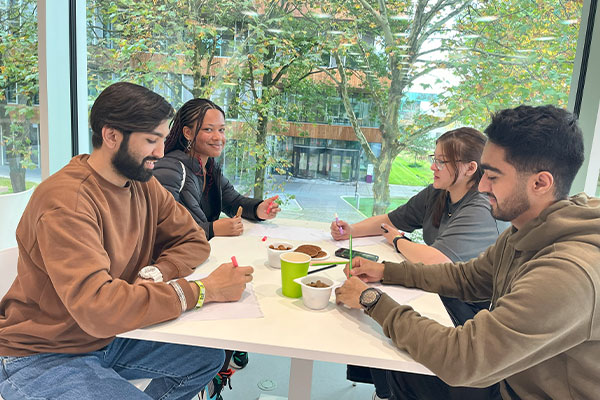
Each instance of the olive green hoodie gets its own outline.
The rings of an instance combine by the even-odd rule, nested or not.
[[[369,313],[383,328],[385,333],[395,344],[452,386],[485,387],[501,381],[502,396],[506,399],[597,399],[600,395],[600,200],[581,194],[553,204],[519,230],[513,227],[505,231],[492,246],[479,257],[465,263],[428,265],[405,262],[400,264],[385,263],[383,283],[400,284],[469,301],[491,299],[490,311],[482,311],[464,325],[455,328],[443,326],[420,315],[408,306],[400,305],[385,294]]]

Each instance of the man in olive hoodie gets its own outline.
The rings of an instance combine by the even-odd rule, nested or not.
[[[428,265],[409,263],[374,263],[360,258],[353,261],[352,277],[336,291],[337,301],[355,308],[362,308],[383,327],[383,331],[396,345],[432,371],[440,378],[395,372],[387,374],[395,399],[436,399],[459,398],[473,398],[469,392],[455,386],[489,389],[473,393],[475,398],[504,399],[597,399],[600,394],[600,200],[582,194],[568,197],[571,184],[583,161],[583,138],[575,118],[571,113],[551,106],[535,107],[521,106],[497,112],[486,130],[488,141],[482,154],[482,166],[485,172],[478,189],[488,195],[494,217],[513,223],[493,245],[477,258],[464,263]],[[490,310],[483,310],[461,327],[446,327],[421,316],[410,307],[398,303],[364,284],[375,281],[414,287],[467,301],[491,300]]]
[[[5,400],[18,399],[191,399],[214,377],[225,359],[223,350],[129,339],[115,338],[117,334],[175,318],[188,310],[201,307],[204,302],[239,300],[253,268],[223,264],[201,281],[190,282],[184,278],[209,257],[210,247],[205,236],[185,208],[177,203],[151,174],[155,161],[162,157],[172,108],[160,95],[140,86],[121,81],[110,86],[96,98],[90,114],[94,150],[91,155],[77,155],[63,168],[38,186],[25,210],[16,232],[19,251],[16,279],[0,303],[0,393]],[[151,377],[151,382],[143,393],[126,380]]]

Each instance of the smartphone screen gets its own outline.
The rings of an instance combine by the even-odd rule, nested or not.
[[[362,257],[369,260],[374,261],[376,261],[380,258],[377,255],[369,253],[353,250],[353,257],[356,256]],[[335,251],[335,255],[339,257],[349,259],[349,249],[345,248],[340,248]]]

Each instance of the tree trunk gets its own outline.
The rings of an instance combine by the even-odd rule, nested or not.
[[[374,179],[373,190],[374,200],[372,216],[385,214],[386,210],[390,203],[389,178],[392,164],[395,156],[392,153],[392,149],[386,146],[382,146],[382,150],[380,155],[376,162],[374,170]]]
[[[26,187],[25,182],[26,169],[21,167],[19,160],[17,157],[9,159],[9,165],[11,185],[14,193],[25,191]]]
[[[259,114],[258,121],[258,127],[257,125],[258,132],[256,140],[257,153],[256,158],[255,180],[254,191],[254,198],[259,199],[263,199],[264,193],[264,186],[266,163],[266,154],[262,152],[266,152],[266,142],[268,118],[265,114]]]

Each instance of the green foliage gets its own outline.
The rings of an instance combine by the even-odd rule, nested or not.
[[[392,165],[389,182],[391,184],[414,186],[426,186],[432,182],[432,173],[430,169],[430,164],[424,160],[417,160],[417,166],[414,166],[414,160],[411,155],[406,154],[396,157]]]
[[[33,152],[29,135],[31,123],[39,121],[33,105],[33,100],[39,91],[37,56],[37,25],[36,0],[24,0],[19,2],[11,2],[0,10],[0,102],[0,123],[2,127],[4,141],[0,143],[5,147],[10,169],[11,187],[14,192],[25,191],[25,170],[29,168],[35,168],[32,158]],[[12,92],[15,98],[7,99],[6,94]]]
[[[24,96],[31,100],[38,92],[37,45],[37,24],[36,1],[32,0],[23,0],[19,2],[12,2],[0,11],[0,100],[5,100],[6,89],[18,82],[19,95]]]
[[[289,161],[274,157],[267,138],[282,133],[287,127],[286,115],[301,115],[306,113],[299,109],[289,109],[284,99],[297,85],[308,77],[318,56],[319,43],[306,27],[306,21],[295,16],[302,2],[284,1],[258,3],[253,1],[173,0],[158,2],[151,0],[122,0],[109,2],[93,0],[88,3],[89,66],[95,94],[110,83],[125,79],[143,84],[162,94],[177,108],[182,102],[181,86],[185,87],[194,97],[211,97],[225,107],[229,117],[244,121],[244,132],[235,137],[243,150],[242,162],[235,162],[240,179],[254,182],[255,197],[261,197],[265,180],[265,170],[285,170]],[[312,95],[306,84],[302,90],[296,90],[303,102]],[[193,87],[180,75],[192,73]],[[251,167],[256,174],[252,180],[247,172]],[[320,95],[326,89],[318,88],[313,96]],[[311,117],[323,110],[307,113]],[[119,71],[118,76],[111,71]]]
[[[12,123],[10,126],[10,130],[8,134],[4,136],[4,144],[6,147],[7,158],[16,160],[21,169],[33,169],[37,166],[32,160],[32,156],[37,156],[34,151],[31,145],[31,140],[28,134],[29,123],[28,121],[24,123]]]
[[[374,190],[377,208],[387,205],[388,192],[386,188],[390,164],[401,151],[422,146],[417,143],[423,136],[454,121],[481,128],[491,112],[523,103],[565,105],[577,40],[578,23],[581,13],[582,1],[538,0],[476,1],[436,0],[393,1],[355,0],[310,1],[312,8],[330,16],[317,21],[318,28],[328,39],[327,49],[338,60],[335,72],[324,70],[336,84],[341,95],[349,118],[354,121],[355,115],[349,101],[350,93],[357,90],[368,96],[379,120],[382,139],[381,156],[376,159],[358,124],[353,124],[356,135],[376,172]],[[429,107],[422,107],[409,95],[420,87],[422,91],[437,92]],[[344,14],[344,19],[332,18]]]
[[[462,122],[479,128],[487,126],[491,112],[524,104],[539,105],[550,104],[565,107],[568,99],[568,94],[576,48],[582,5],[580,1],[540,0],[531,1],[507,0],[501,2],[483,1],[474,5],[470,12],[461,15],[457,22],[458,34],[445,41],[450,50],[447,66],[459,79],[461,83],[450,88],[444,98],[444,103],[449,112],[458,114]],[[494,16],[495,20],[486,22],[484,16]]]
[[[458,121],[482,129],[491,112],[522,103],[565,105],[574,56],[578,24],[581,12],[581,1],[539,0],[476,1],[468,0],[331,0],[317,1],[115,0],[111,1],[89,0],[88,4],[89,72],[99,90],[112,81],[126,79],[141,83],[163,94],[178,108],[182,101],[181,85],[195,96],[210,96],[226,107],[228,117],[244,122],[247,132],[236,138],[243,151],[237,170],[261,196],[267,170],[285,169],[284,161],[275,159],[271,138],[285,132],[289,121],[324,122],[334,109],[343,106],[366,156],[376,171],[374,190],[377,212],[388,203],[387,184],[390,177],[395,183],[396,156],[404,151],[413,152],[413,161],[432,149],[431,132]],[[362,131],[360,117],[377,122],[381,136],[381,155],[376,158]],[[368,115],[359,115],[357,104],[369,104]],[[182,79],[183,73],[193,75],[193,84]]]

